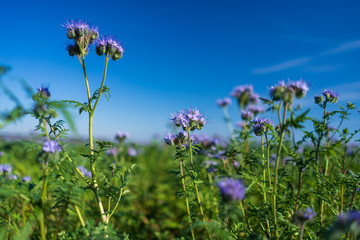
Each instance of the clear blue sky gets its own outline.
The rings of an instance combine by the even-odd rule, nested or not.
[[[13,69],[4,80],[14,89],[24,102],[31,106],[30,102],[15,82],[15,78],[23,78],[35,89],[44,83],[49,84],[53,99],[74,99],[82,102],[86,100],[85,85],[81,68],[76,58],[68,56],[65,48],[68,41],[62,24],[71,19],[83,19],[99,28],[100,34],[111,35],[122,41],[125,51],[123,59],[110,63],[106,85],[111,88],[112,97],[109,104],[103,97],[95,114],[94,136],[112,137],[117,130],[127,131],[137,140],[148,139],[155,133],[162,135],[168,130],[167,123],[171,113],[190,106],[197,107],[204,112],[210,124],[204,128],[204,132],[227,135],[227,129],[224,123],[221,109],[216,107],[216,99],[228,96],[233,87],[244,84],[253,84],[256,92],[267,97],[267,88],[282,79],[297,79],[302,78],[311,84],[311,90],[306,98],[298,103],[311,108],[313,96],[325,88],[331,88],[339,92],[341,104],[350,101],[360,103],[360,34],[358,30],[360,21],[360,2],[356,1],[270,1],[189,1],[185,0],[141,1],[2,1],[0,19],[3,24],[0,42],[0,64],[10,65]],[[93,90],[99,87],[104,60],[92,51],[87,58],[90,86]],[[0,131],[28,133],[37,122],[26,118]],[[87,121],[85,114],[80,116],[74,113],[79,133],[86,136]],[[2,111],[11,107],[9,102],[2,94],[0,98]],[[230,111],[235,123],[239,118],[239,111],[232,105]],[[355,117],[353,124],[360,123]]]

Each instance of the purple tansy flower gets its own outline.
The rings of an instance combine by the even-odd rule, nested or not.
[[[331,102],[332,103],[336,103],[338,99],[338,93],[335,91],[328,89],[326,89],[322,91],[322,93],[327,101]]]
[[[164,138],[164,142],[165,140],[166,144],[171,145],[175,144],[174,143],[174,139],[175,141],[176,135],[174,134],[169,132],[169,133],[166,134]]]
[[[7,164],[1,164],[0,167],[0,173],[7,173],[7,174],[11,173],[12,167],[11,165]]]
[[[181,111],[175,114],[172,114],[172,118],[171,119],[175,125],[179,127],[181,126],[182,127],[184,131],[190,129],[188,130],[194,131],[192,130],[198,129],[200,130],[205,124],[206,126],[206,121],[203,115],[200,111],[195,108],[192,109],[190,108],[183,111]]]
[[[293,82],[289,82],[288,85],[290,87],[293,89],[297,98],[303,98],[305,96],[309,89],[308,85],[305,81],[301,80],[300,80]]]
[[[127,152],[129,156],[133,157],[137,155],[137,153],[136,149],[130,147],[130,149],[129,147]]]
[[[102,56],[104,54],[108,57],[113,57],[111,58],[115,61],[118,60],[122,57],[124,52],[123,48],[120,43],[115,38],[111,37],[106,37],[99,40],[97,41],[96,46],[96,53],[100,56]]]
[[[244,199],[245,195],[246,188],[245,187],[242,183],[242,181],[238,179],[234,179],[226,178],[228,179],[220,180],[217,185],[219,188],[221,195],[222,196],[224,200],[235,201]]]
[[[220,107],[226,107],[232,103],[231,99],[227,97],[223,98],[225,99],[218,99],[217,101],[217,105]]]
[[[128,134],[130,133],[126,132],[118,131],[115,136],[115,139],[119,141],[123,141],[131,136]]]
[[[244,108],[250,104],[250,103],[255,104],[258,100],[259,96],[253,92],[253,86],[251,85],[241,85],[243,86],[238,86],[234,88],[230,94],[231,94],[231,96],[237,99],[239,104],[241,108]]]
[[[255,106],[252,105],[248,107],[247,110],[253,113],[255,116],[259,114],[260,113],[264,113],[265,111],[265,109],[263,107]]]
[[[59,152],[61,151],[61,147],[59,145],[57,141],[49,140],[48,140],[44,142],[42,150],[43,152],[52,153]]]
[[[115,148],[111,148],[106,151],[106,155],[111,156],[117,156],[118,152],[119,151]]]
[[[253,113],[250,111],[242,111],[241,118],[244,120],[250,121],[253,117]]]
[[[78,169],[84,176],[89,178],[93,176],[92,175],[91,172],[87,170],[84,166],[78,166]]]
[[[359,228],[360,224],[360,213],[356,211],[351,211],[353,212],[350,212],[348,220],[351,224],[356,223],[356,224]]]
[[[13,174],[6,177],[9,179],[12,180],[17,180],[17,176]]]
[[[49,99],[51,95],[49,89],[48,85],[47,87],[43,85],[42,84],[40,88],[37,88],[37,95],[47,100],[48,99]]]
[[[31,177],[29,176],[25,176],[20,180],[23,182],[30,182],[31,181]]]
[[[308,220],[312,220],[316,215],[317,213],[311,208],[309,206],[306,210],[306,211],[303,216],[304,216],[304,217],[308,222]]]
[[[255,135],[260,136],[265,132],[266,132],[267,128],[267,124],[269,125],[273,125],[273,123],[270,119],[266,118],[262,118],[262,119],[257,118],[252,121],[253,125],[253,130]]]

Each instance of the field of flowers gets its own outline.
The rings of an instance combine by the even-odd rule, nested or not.
[[[216,104],[223,111],[225,123],[230,131],[230,139],[221,139],[201,134],[207,123],[206,116],[196,108],[188,108],[168,115],[174,130],[165,135],[163,140],[145,144],[132,143],[128,132],[117,132],[113,141],[98,141],[93,138],[93,119],[100,99],[109,98],[110,90],[105,84],[108,61],[117,61],[123,57],[123,49],[117,40],[111,37],[102,37],[97,29],[82,21],[70,21],[65,24],[68,39],[73,42],[67,46],[68,55],[76,58],[84,74],[84,91],[88,94],[84,103],[71,100],[53,101],[48,87],[44,85],[34,91],[23,83],[34,102],[33,109],[24,109],[15,96],[2,82],[1,89],[17,104],[14,109],[1,115],[0,129],[27,114],[38,120],[37,131],[39,136],[20,139],[0,138],[0,239],[220,239],[360,239],[360,175],[358,130],[351,132],[346,126],[351,114],[358,114],[355,104],[339,105],[337,91],[325,89],[314,97],[313,108],[321,109],[323,114],[317,118],[308,117],[309,110],[294,105],[294,99],[305,97],[309,89],[306,81],[281,81],[270,87],[268,96],[258,96],[251,85],[236,86],[230,94],[232,98],[219,99]],[[104,73],[98,89],[94,91],[89,87],[85,61],[87,54],[95,54],[89,50],[90,45],[94,45],[96,54],[105,59]],[[69,106],[88,116],[88,141],[79,141],[66,137],[73,123],[67,111]],[[237,128],[233,127],[227,108],[232,103],[238,107],[242,121]],[[10,71],[8,67],[0,65],[0,78]],[[335,126],[331,125],[336,118],[342,120]],[[328,112],[329,105],[338,110]],[[301,138],[295,138],[295,133],[301,133]]]

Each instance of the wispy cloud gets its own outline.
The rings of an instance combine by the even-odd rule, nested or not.
[[[309,72],[320,73],[333,72],[342,68],[343,68],[343,64],[331,65],[323,64],[325,65],[320,65],[310,66],[305,69],[305,71]]]
[[[293,59],[274,65],[266,67],[260,68],[256,68],[252,70],[252,73],[257,74],[265,74],[282,71],[291,68],[303,65],[315,59],[328,55],[337,54],[353,50],[360,49],[360,40],[346,42],[334,48],[329,49],[318,54],[313,56],[308,57],[304,57]],[[328,65],[327,66],[323,65],[324,66],[313,67],[309,67],[307,71],[322,72],[329,72],[337,70],[343,66],[335,65],[332,66]]]
[[[310,61],[312,59],[309,57],[302,57],[304,58],[299,58],[286,61],[282,63],[267,67],[261,68],[257,68],[252,70],[253,73],[256,74],[264,74],[276,72],[291,68],[302,65]]]
[[[353,41],[344,43],[338,46],[339,47],[332,48],[321,53],[320,54],[321,56],[325,55],[329,55],[333,54],[340,53],[356,49],[360,48],[360,40],[356,40],[358,41]]]

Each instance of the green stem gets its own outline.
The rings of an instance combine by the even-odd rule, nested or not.
[[[320,174],[322,175],[321,161],[320,154],[320,146],[323,135],[323,131],[321,131],[318,140],[316,150],[316,154],[317,170],[317,175],[320,169]],[[326,123],[326,101],[324,104],[324,108],[323,119],[324,117],[323,125],[323,129],[325,129]]]
[[[205,228],[207,232],[209,239],[212,239],[208,230],[208,228],[206,224],[206,220],[202,206],[197,184],[196,181],[196,179],[193,179],[193,182],[196,193],[197,200],[198,206],[199,204],[200,213],[202,217],[203,221],[205,225]],[[189,128],[187,129],[188,135],[188,144],[190,160],[192,167],[193,171],[195,171],[194,162],[193,164],[192,148],[192,144],[191,140],[190,129]]]
[[[276,201],[276,195],[278,179],[278,174],[279,160],[282,148],[282,144],[285,130],[285,123],[287,108],[287,103],[284,103],[284,111],[282,123],[280,129],[281,133],[280,134],[280,138],[278,148],[277,157],[276,155],[275,170],[274,184],[273,191],[273,213],[274,229],[274,233],[275,239],[278,239],[277,234],[277,220]]]
[[[298,240],[301,240],[303,237],[304,228],[305,224],[303,224],[305,223],[301,224],[299,234]]]
[[[266,161],[267,163],[268,179],[269,183],[269,187],[271,187],[272,183],[271,179],[270,166],[270,144],[268,140],[267,134],[265,131],[265,137],[267,145],[267,154],[266,158],[267,157]]]
[[[76,205],[74,206],[78,217],[82,226],[83,227],[87,226],[86,225],[81,214],[79,207]]]
[[[186,203],[187,212],[188,216],[188,220],[190,227],[192,238],[194,240],[195,240],[195,237],[192,224],[190,209],[189,204],[189,200],[186,191],[186,186],[184,174],[183,167],[183,160],[181,157],[180,162],[180,175],[184,192],[186,195],[186,199],[185,197]]]
[[[223,108],[225,122],[227,123],[228,128],[231,135],[232,139],[235,139],[234,129],[233,128],[230,118],[227,107],[223,107],[222,110]]]
[[[104,83],[106,78],[107,68],[108,62],[110,58],[110,57],[105,56],[105,64],[104,69],[102,82],[100,87],[99,94],[97,97],[96,101],[93,108],[93,110],[94,112],[99,101],[101,95],[102,95]]]

